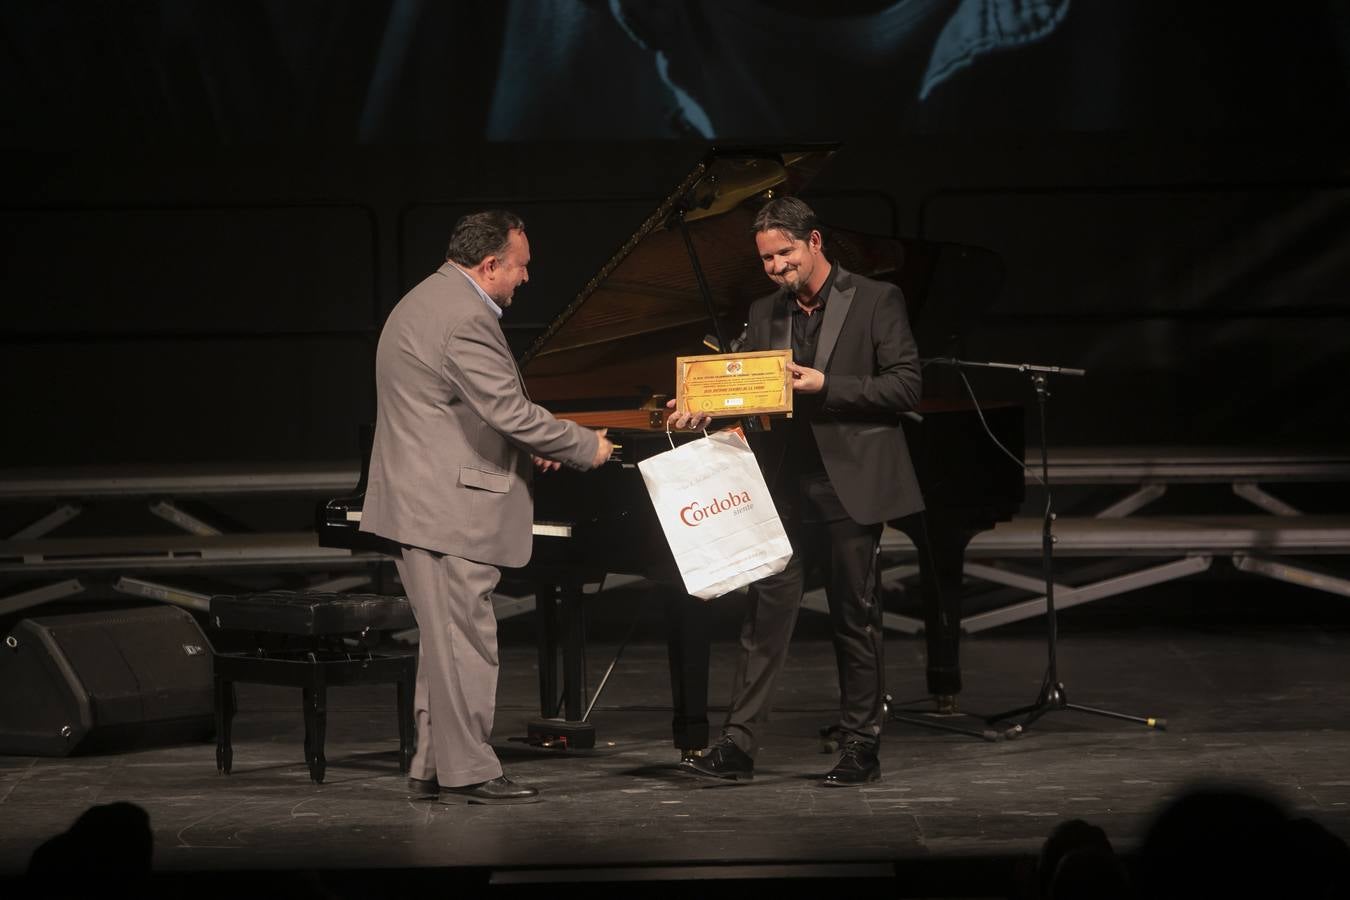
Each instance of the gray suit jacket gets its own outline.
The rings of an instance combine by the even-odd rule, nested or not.
[[[596,432],[556,417],[529,401],[498,321],[464,274],[448,262],[409,292],[393,309],[381,333],[376,357],[377,421],[361,528],[396,542],[494,565],[514,567],[527,563],[532,549],[532,453],[578,468],[590,468],[598,447]]]
[[[827,299],[814,361],[795,361],[823,371],[827,377],[822,409],[811,425],[828,475],[847,514],[861,525],[878,523],[923,510],[923,502],[898,414],[918,408],[921,392],[921,371],[918,353],[900,290],[896,286],[849,273],[835,262],[836,272],[831,293]],[[791,348],[791,305],[794,299],[782,291],[758,299],[751,305],[742,348],[748,350]],[[770,478],[775,472],[774,458],[783,448],[771,432],[758,441],[756,449]]]

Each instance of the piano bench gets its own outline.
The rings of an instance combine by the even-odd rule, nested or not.
[[[234,684],[239,682],[301,687],[305,729],[304,754],[312,781],[322,783],[325,771],[326,692],[329,685],[396,683],[401,772],[408,773],[413,752],[414,732],[413,702],[417,660],[416,652],[380,652],[367,645],[368,638],[382,631],[416,627],[407,598],[369,594],[272,592],[212,596],[209,607],[210,621],[218,628],[251,631],[261,635],[281,635],[281,647],[244,652],[217,652],[214,656],[214,690],[218,772],[229,775],[232,767],[231,724],[238,707]]]

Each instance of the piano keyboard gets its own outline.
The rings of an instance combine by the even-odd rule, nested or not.
[[[537,522],[532,524],[532,535],[540,537],[552,537],[571,538],[573,534],[573,526],[567,523],[547,522]],[[345,515],[346,521],[358,523],[362,520],[362,510],[348,510]]]

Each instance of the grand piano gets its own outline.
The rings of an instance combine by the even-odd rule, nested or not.
[[[665,427],[665,400],[674,393],[674,356],[717,351],[742,331],[749,303],[773,289],[753,251],[751,224],[759,207],[771,197],[799,193],[837,150],[836,144],[768,149],[711,149],[518,359],[531,399],[561,416],[592,427],[606,427],[619,449],[612,461],[593,473],[553,472],[535,479],[535,552],[527,570],[511,574],[535,583],[539,632],[541,715],[574,722],[582,718],[582,588],[610,574],[632,574],[677,584],[674,565],[635,464],[670,447]],[[970,537],[1013,515],[1023,502],[1023,472],[993,443],[989,431],[1020,460],[1024,447],[1022,408],[1013,404],[985,407],[982,418],[959,391],[959,383],[936,377],[932,368],[925,370],[925,399],[919,414],[903,422],[928,510],[926,529],[905,529],[918,551],[928,659],[928,692],[950,698],[961,690],[958,655],[962,558]],[[922,354],[950,353],[978,310],[990,301],[997,280],[971,274],[999,270],[992,253],[954,244],[898,239],[833,228],[826,234],[826,255],[852,271],[897,284],[904,293]],[[321,504],[316,517],[321,544],[371,549],[370,536],[357,534],[363,483],[355,495]],[[773,427],[770,421],[752,420],[746,428]],[[559,649],[562,657],[561,702],[557,672]]]

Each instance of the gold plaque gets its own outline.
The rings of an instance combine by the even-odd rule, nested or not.
[[[707,413],[715,418],[756,414],[792,414],[791,375],[786,366],[791,360],[791,350],[772,350],[726,354],[676,357],[676,407],[678,411]]]

